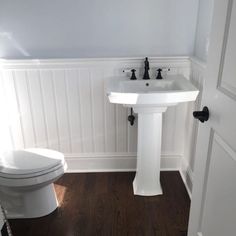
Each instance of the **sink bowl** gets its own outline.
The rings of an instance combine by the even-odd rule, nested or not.
[[[133,108],[134,112],[138,114],[138,135],[137,166],[135,178],[133,182],[133,190],[135,195],[150,196],[163,194],[160,182],[160,166],[161,148],[162,126],[162,113],[166,111],[167,107],[177,105],[178,103],[194,101],[196,99],[199,92],[186,78],[180,75],[172,75],[160,80],[126,80],[120,77],[119,78],[115,78],[107,84],[107,88],[106,90],[110,103],[122,104],[125,106]]]
[[[107,94],[110,102],[112,103],[121,104],[132,107],[136,105],[143,105],[164,106],[168,106],[175,105],[179,103],[184,102],[194,101],[197,96],[199,91],[191,84],[191,82],[181,75],[172,75],[165,78],[161,80],[126,80],[119,78],[115,79],[107,84]]]

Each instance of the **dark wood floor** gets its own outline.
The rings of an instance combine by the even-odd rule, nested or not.
[[[150,197],[146,197],[134,196],[132,190],[132,182],[134,177],[134,173],[102,173],[80,174],[66,174],[56,182],[55,186],[60,206],[57,210],[48,216],[36,219],[18,220],[11,220],[10,223],[14,236],[78,236],[97,235],[108,236],[115,235],[119,236],[132,235],[137,236],[142,235],[153,236],[151,235],[166,236],[186,236],[188,219],[190,204],[190,200],[186,191],[184,185],[178,172],[161,172],[161,181],[164,194],[160,196]]]

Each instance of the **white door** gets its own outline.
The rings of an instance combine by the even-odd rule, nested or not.
[[[188,236],[236,236],[236,0],[215,0],[211,37],[208,60],[203,96],[202,105],[209,107],[210,117],[208,121],[200,124],[197,143],[196,154],[196,166],[195,166],[192,202],[190,214],[189,229]]]

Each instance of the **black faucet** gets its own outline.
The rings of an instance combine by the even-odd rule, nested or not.
[[[143,79],[146,80],[150,79],[149,72],[148,73],[149,69],[149,62],[147,56],[145,59],[144,65],[145,64],[144,70],[145,68]]]

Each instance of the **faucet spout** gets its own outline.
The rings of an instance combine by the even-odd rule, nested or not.
[[[146,80],[150,79],[149,72],[149,62],[147,56],[145,59],[144,65],[145,64],[144,70],[145,68],[143,79]]]

